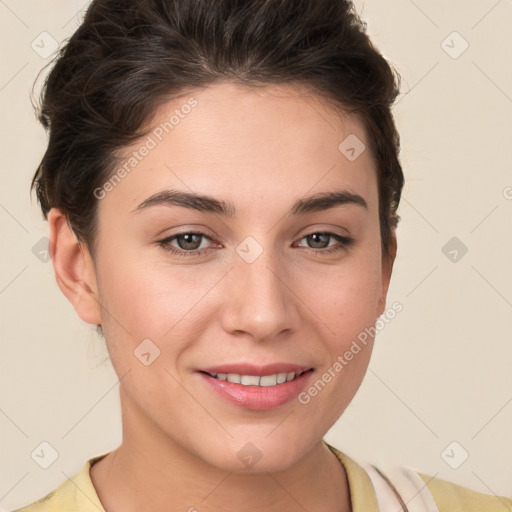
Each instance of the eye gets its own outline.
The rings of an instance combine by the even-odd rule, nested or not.
[[[353,238],[347,236],[343,236],[336,233],[328,232],[315,232],[305,236],[300,240],[307,240],[308,243],[314,246],[305,248],[310,249],[317,253],[328,254],[344,250],[354,242]],[[328,245],[329,239],[334,239],[339,243],[333,246]]]
[[[199,232],[187,232],[174,235],[158,242],[165,250],[179,256],[187,257],[196,255],[209,250],[202,247],[202,239],[212,240],[210,237],[203,233]],[[178,248],[170,243],[176,241]]]
[[[182,257],[191,257],[214,251],[213,247],[203,247],[203,240],[212,241],[210,237],[204,233],[200,232],[186,232],[171,236],[160,241],[158,243],[163,249],[175,255]],[[313,245],[313,247],[305,247],[306,249],[323,255],[341,251],[345,249],[355,241],[351,237],[345,236],[330,232],[315,232],[305,236],[300,240],[307,240],[308,243]],[[333,246],[328,243],[331,238],[339,242]],[[177,246],[172,243],[176,242]]]

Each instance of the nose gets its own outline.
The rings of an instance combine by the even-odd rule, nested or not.
[[[258,341],[270,340],[287,331],[292,332],[298,329],[301,318],[299,308],[300,301],[294,293],[291,272],[286,270],[269,251],[265,251],[254,261],[250,263],[237,256],[234,260],[234,267],[227,279],[222,315],[222,324],[225,331],[233,335],[241,336],[241,333],[252,336]]]

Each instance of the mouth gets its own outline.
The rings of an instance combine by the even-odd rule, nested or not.
[[[205,386],[218,397],[238,407],[259,411],[273,409],[293,401],[296,396],[309,384],[315,369],[295,366],[296,371],[269,373],[270,369],[266,371],[259,370],[267,375],[227,373],[219,373],[203,370],[197,372]]]
[[[232,373],[213,373],[205,371],[199,371],[215,379],[245,386],[267,387],[274,386],[278,386],[297,379],[304,374],[308,372],[312,372],[314,368],[308,368],[310,369],[287,372],[280,372],[269,375],[251,375]]]

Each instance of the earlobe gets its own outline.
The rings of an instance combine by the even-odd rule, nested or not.
[[[48,214],[50,246],[50,253],[58,286],[74,307],[81,319],[90,324],[101,324],[101,313],[97,294],[96,273],[90,253],[86,245],[78,241],[76,236],[71,228],[65,215],[58,209],[52,208]]]

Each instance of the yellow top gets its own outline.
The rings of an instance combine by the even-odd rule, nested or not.
[[[419,508],[418,500],[413,504],[414,497],[418,495],[418,490],[411,494],[412,498],[403,502],[411,502],[411,510],[420,510],[440,512],[512,512],[512,500],[505,497],[483,494],[447,481],[442,480],[417,472],[425,486],[423,493],[428,489],[433,497],[430,507],[424,504],[424,508]],[[79,472],[48,494],[34,503],[12,512],[105,512],[91,480],[89,471],[91,466],[109,453],[105,453],[88,460]],[[396,506],[385,507],[387,503],[380,491],[376,494],[375,480],[371,479],[368,472],[369,465],[362,466],[348,456],[324,441],[329,448],[338,458],[345,469],[349,485],[352,508],[352,512],[383,512],[390,510],[397,512]],[[391,478],[391,482],[400,482]],[[398,486],[398,490],[406,488]]]

